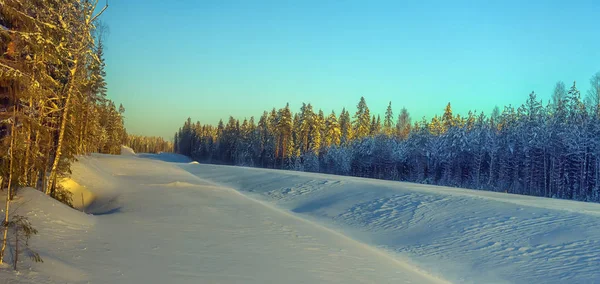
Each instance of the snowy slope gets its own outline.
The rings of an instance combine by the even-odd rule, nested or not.
[[[43,257],[44,263],[32,264],[28,261],[21,264],[21,271],[17,273],[0,268],[0,282],[7,283],[286,283],[445,283],[381,251],[365,245],[329,229],[245,196],[234,190],[217,186],[186,171],[179,166],[199,166],[180,156],[165,154],[157,155],[131,154],[120,156],[95,155],[81,158],[73,167],[72,180],[81,191],[89,191],[92,201],[81,202],[83,209],[96,215],[89,215],[69,208],[32,189],[22,190],[14,206],[20,214],[27,215],[40,234],[32,240],[32,245]]]
[[[409,259],[420,268],[454,282],[469,283],[600,283],[600,204],[548,199],[499,193],[376,180],[296,172],[209,165],[182,165],[181,167],[198,176],[224,186],[228,186],[341,232],[365,243],[385,249],[400,259]]]

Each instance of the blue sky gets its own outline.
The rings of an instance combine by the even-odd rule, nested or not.
[[[455,114],[477,109],[489,113],[494,106],[521,105],[532,90],[546,102],[557,80],[564,80],[568,88],[575,79],[582,94],[588,89],[590,77],[600,70],[600,36],[598,20],[600,1],[506,1],[349,1],[277,0],[269,1],[111,0],[109,9],[100,17],[110,29],[106,44],[108,96],[126,107],[126,127],[130,133],[170,137],[187,117],[212,124],[231,115],[241,118],[260,115],[265,110],[283,107],[288,101],[295,112],[303,102],[312,103],[315,108],[338,113],[344,106],[353,112],[360,96],[364,96],[372,112],[383,114],[390,100],[397,115],[404,105],[415,120],[442,112],[447,103],[451,101]]]

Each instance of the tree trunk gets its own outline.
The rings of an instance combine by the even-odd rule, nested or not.
[[[68,117],[71,97],[73,92],[75,77],[79,64],[76,58],[74,68],[70,72],[71,77],[68,83],[67,94],[61,120],[59,134],[56,151],[50,174],[49,179],[50,185],[46,189],[46,194],[50,196],[51,189],[55,187],[55,183],[57,176],[57,171],[59,162],[62,154],[62,150],[64,142],[64,136],[66,125],[68,122]]]
[[[86,154],[88,153],[87,141],[85,139],[87,138],[88,128],[88,121],[89,111],[88,106],[85,106],[84,111],[84,118],[83,123],[82,132],[80,135],[82,141],[81,144],[83,153]]]
[[[12,198],[12,178],[14,154],[15,135],[16,111],[17,106],[15,105],[13,108],[13,117],[11,127],[11,138],[9,156],[10,154],[9,170],[9,174],[7,190],[6,195],[5,214],[3,223],[4,229],[2,242],[2,246],[0,250],[0,264],[2,264],[4,260],[5,252],[7,244],[8,227],[9,217],[10,202]],[[14,93],[13,96],[14,99]]]
[[[28,185],[29,169],[30,152],[31,146],[31,136],[32,132],[31,128],[32,114],[31,116],[32,111],[31,110],[33,107],[33,100],[31,97],[29,100],[30,115],[29,116],[30,121],[29,122],[29,126],[27,129],[27,136],[25,153],[24,170],[23,175],[24,175],[23,179],[24,183],[22,184]]]

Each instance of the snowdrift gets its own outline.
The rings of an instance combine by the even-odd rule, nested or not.
[[[131,148],[127,146],[122,145],[121,148],[121,155],[128,156],[126,155],[134,156],[136,155],[135,151]]]
[[[24,213],[32,216],[32,224],[41,231],[32,243],[44,259],[45,263],[32,265],[23,262],[20,273],[0,269],[0,279],[10,283],[273,283],[446,283],[384,253],[317,224],[250,198],[232,189],[221,187],[193,175],[177,166],[194,164],[167,161],[190,161],[176,155],[125,156],[94,155],[80,158],[73,166],[73,174],[69,182],[74,190],[86,190],[96,198],[86,207],[96,215],[88,215],[65,206],[34,190],[24,190],[19,199],[30,200],[29,207],[21,207]]]
[[[61,181],[61,184],[64,189],[72,193],[72,203],[73,207],[79,210],[84,211],[95,201],[96,195],[86,188],[87,187],[82,186],[71,178],[66,178]]]
[[[41,254],[44,264],[22,263],[20,273],[0,269],[0,278],[7,282],[36,283],[371,283],[442,283],[446,280],[461,283],[600,283],[600,204],[595,204],[405,183],[308,173],[197,164],[182,156],[171,154],[115,155],[94,155],[79,158],[72,168],[73,175],[63,183],[73,192],[85,195],[81,204],[87,214],[70,208],[33,189],[21,189],[12,207],[27,216],[40,233],[31,240],[32,248]]]
[[[78,268],[76,263],[61,257],[61,251],[70,250],[79,245],[79,241],[67,242],[63,241],[74,235],[80,235],[90,228],[94,227],[96,223],[95,217],[73,209],[47,196],[43,193],[33,188],[20,188],[11,206],[11,214],[26,216],[34,228],[38,230],[38,234],[33,236],[30,241],[31,249],[39,253],[44,263],[32,263],[25,254],[19,257],[26,262],[19,264],[20,273],[12,272],[9,267],[4,271],[0,270],[0,279],[5,279],[7,283],[20,282],[23,277],[27,278],[27,282],[42,283],[50,279],[54,282],[81,282],[87,279],[84,272]],[[13,256],[13,248],[12,243],[7,250],[7,262],[12,262]],[[5,192],[0,192],[0,199],[5,200]],[[4,215],[3,207],[2,216]]]
[[[454,282],[465,283],[600,283],[600,204],[586,203],[471,190],[387,181],[296,172],[211,165],[182,165],[181,167],[197,176],[234,189],[340,231],[358,240],[384,249],[402,259],[409,259],[424,270]]]

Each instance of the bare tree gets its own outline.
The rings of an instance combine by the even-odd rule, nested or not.
[[[595,115],[600,117],[600,71],[590,78],[590,88],[587,93],[587,95],[585,101],[586,105],[590,108],[590,112],[595,114]]]

